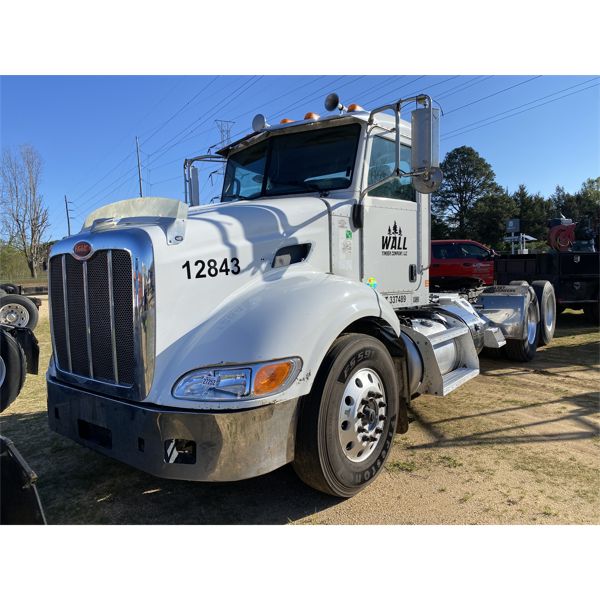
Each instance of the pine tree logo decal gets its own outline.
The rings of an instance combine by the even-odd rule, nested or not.
[[[387,235],[382,235],[382,255],[400,255],[407,256],[407,242],[406,237],[403,236],[401,227],[394,220],[393,225],[388,226],[387,231]]]

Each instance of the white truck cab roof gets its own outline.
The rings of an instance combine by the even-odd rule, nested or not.
[[[255,131],[236,141],[218,150],[217,153],[225,157],[248,146],[263,140],[272,135],[286,134],[291,129],[299,132],[321,127],[342,125],[354,122],[369,123],[371,112],[366,110],[357,110],[338,114],[334,114],[299,120],[269,125],[259,131]],[[393,133],[395,125],[394,116],[383,113],[377,113],[373,118],[373,125]],[[411,134],[411,123],[401,118],[400,124],[401,128],[401,136],[410,140]]]

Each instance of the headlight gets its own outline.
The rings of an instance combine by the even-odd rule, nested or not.
[[[211,401],[233,401],[243,399],[252,399],[266,396],[281,392],[288,388],[299,373],[302,363],[301,358],[290,358],[271,362],[229,367],[211,367],[192,371],[180,378],[173,388],[173,396],[180,399]]]

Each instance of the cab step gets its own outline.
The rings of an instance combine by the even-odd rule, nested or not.
[[[441,395],[445,396],[471,379],[479,375],[479,368],[458,368],[442,377],[442,391]]]

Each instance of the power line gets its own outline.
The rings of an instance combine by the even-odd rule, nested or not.
[[[463,134],[468,133],[487,126],[493,124],[529,111],[565,98],[582,92],[587,90],[593,88],[600,86],[600,83],[595,84],[559,97],[525,109],[521,111],[496,119],[488,123],[474,127],[465,131],[461,131],[452,135],[448,135],[442,136],[441,140],[452,138]],[[469,127],[474,124],[480,122],[479,121],[468,125],[467,125],[459,129],[464,129]],[[520,106],[526,106],[526,104],[530,104],[537,101],[533,101]],[[561,92],[557,92],[550,95],[554,95]],[[515,107],[511,111],[521,107]],[[502,112],[497,114],[503,114]],[[489,119],[494,117],[488,117]]]
[[[335,84],[346,76],[338,76],[334,80],[315,90],[309,94],[295,101],[270,117],[274,119],[295,108],[299,107],[303,102],[317,98],[317,93],[321,96],[322,91],[327,88],[331,88]],[[365,77],[364,74],[363,76],[359,76],[350,81],[337,86],[337,89],[341,89]]]
[[[515,84],[497,91],[493,93],[468,103],[453,109],[445,112],[445,116],[462,109],[472,105],[488,99],[505,92],[511,89],[518,87],[541,77],[543,77],[541,75],[535,76],[528,79]]]
[[[84,197],[94,188],[101,182],[104,180],[126,161],[130,156],[129,151],[114,167],[98,180],[94,184],[88,188],[82,193],[77,195],[78,199],[80,199]]]
[[[81,211],[85,207],[90,205],[99,195],[105,192],[108,188],[112,186],[116,183],[121,181],[130,173],[131,169],[129,169],[123,173],[118,177],[106,186],[97,192],[85,201],[79,208]],[[121,162],[100,180],[106,179],[107,176],[112,172],[113,172],[130,157],[129,153]],[[150,164],[157,159],[152,159],[147,162],[147,168],[149,168]],[[147,156],[151,156],[155,153],[151,153]],[[121,183],[116,189],[122,185]],[[245,82],[244,85],[245,85],[249,82]],[[249,86],[245,89],[249,89]],[[213,109],[211,112],[215,112]],[[256,80],[254,83],[259,80]],[[173,139],[175,138],[171,138],[171,140]],[[95,185],[97,185],[98,181]]]
[[[323,90],[330,88],[338,81],[346,76],[339,76],[329,83],[322,86],[280,110],[269,117],[271,119],[275,119],[294,108],[296,108],[306,101],[313,100],[321,96]],[[358,81],[366,76],[358,76],[352,80],[336,87],[337,89],[341,89]],[[237,136],[249,130],[251,127],[246,127],[236,131],[231,135]]]
[[[427,86],[423,88],[417,89],[411,92],[406,94],[406,97],[411,97],[423,92],[428,91],[432,88],[447,82],[460,76],[452,76],[440,82],[435,83],[431,85]]]
[[[160,126],[156,128],[146,140],[147,141],[153,137],[157,133],[188,106],[214,82],[219,77],[215,77],[177,111],[170,118],[163,122]],[[129,158],[130,154],[128,153],[108,172],[78,197],[81,199],[102,181],[106,179],[111,174]],[[154,108],[164,100],[179,84],[175,84],[169,91],[160,101],[153,106],[151,110],[146,113],[146,116],[150,114]],[[138,150],[147,156],[150,156],[140,149]],[[111,182],[108,187],[112,186]],[[97,194],[92,197],[95,198]]]
[[[476,76],[475,78],[467,82],[463,82],[447,90],[440,95],[437,100],[445,99],[451,96],[464,91],[489,79],[494,76]]]
[[[127,183],[131,177],[131,176],[123,181],[133,169],[128,169],[115,180],[97,192],[83,203],[79,208],[81,212],[87,207],[94,204],[94,200],[112,186],[118,182],[118,185],[105,195],[109,195]],[[233,92],[232,97],[229,101],[223,105],[218,105],[209,111],[211,113],[194,129],[196,129],[210,118],[214,114],[223,107],[227,105],[236,99],[235,93],[246,85],[245,92],[262,78],[262,76],[258,76],[255,80],[250,82],[246,81]],[[171,148],[167,148],[163,153],[156,157],[147,161],[147,167],[160,156],[167,152]],[[181,134],[181,132],[166,142],[167,144]],[[150,153],[149,156],[153,156],[155,153]],[[195,119],[197,121],[203,118],[201,116],[200,119]],[[129,157],[125,157],[124,162]]]
[[[400,90],[415,82],[421,80],[427,76],[418,76],[416,78],[393,90],[393,94]],[[389,91],[376,97],[366,100],[365,103],[375,102],[387,96],[392,94],[392,90]]]
[[[136,128],[141,123],[180,85],[180,81],[170,88],[168,92],[157,101],[136,124]],[[104,155],[100,160],[95,162],[95,168],[100,163],[113,154],[116,150],[129,136],[129,133],[120,139],[109,152]],[[116,166],[112,169],[103,177],[84,192],[83,193],[75,194],[79,197],[83,196],[111,173],[115,171],[124,161],[129,155],[129,153],[125,158],[119,161]],[[82,182],[88,178],[93,169],[87,172],[89,173],[81,179],[79,181],[74,187],[78,187]]]
[[[175,146],[189,138],[189,135],[199,127],[213,117],[215,113],[229,104],[236,99],[236,94],[242,94],[260,80],[264,76],[259,76],[252,81],[254,77],[237,87],[231,95],[231,97],[229,101],[222,105],[218,105],[209,110],[210,115],[203,115],[184,128],[168,140],[161,146],[154,151],[150,153],[150,157],[155,155],[166,147],[166,149],[156,157],[151,159],[149,163],[153,163],[158,158]],[[187,137],[174,144],[170,144],[183,134],[187,134]],[[202,121],[199,125],[192,129],[187,131],[189,127],[198,121]],[[246,90],[242,90],[245,86]]]
[[[583,85],[595,80],[600,79],[600,77],[595,77],[585,81],[541,97],[520,105],[495,114],[455,129],[448,132],[442,136],[442,138],[483,122],[508,113],[523,107],[533,104],[537,102]]]
[[[108,189],[112,187],[116,182],[119,182],[129,175],[129,179],[130,178],[137,175],[137,166],[132,166],[134,167],[130,167],[116,179],[100,190],[95,193],[95,194],[76,207],[76,212],[81,212],[86,207],[94,204],[94,200]],[[130,175],[133,171],[134,175]],[[131,158],[131,154],[130,156],[127,158]]]
[[[180,114],[187,107],[197,98],[207,90],[218,78],[218,76],[214,76],[208,83],[187,102],[181,107],[170,117],[165,121],[158,127],[146,138],[144,138],[144,143],[146,143],[151,139],[170,122]]]
[[[304,101],[317,97],[317,92],[321,93],[322,90],[330,87],[339,80],[344,78],[344,76],[340,76],[320,87],[284,108],[269,118],[275,118],[291,109]],[[311,81],[303,84],[286,93],[275,98],[262,105],[255,107],[232,118],[238,119],[244,116],[271,104],[277,100],[301,89],[315,82]],[[158,169],[181,161],[186,157],[181,157],[153,166]],[[250,127],[244,127],[232,133],[232,137],[236,137],[241,134],[247,131]],[[365,76],[360,76],[347,83],[338,87],[341,88],[351,84]],[[197,133],[195,137],[211,132],[207,129]],[[195,136],[189,135],[178,143],[182,143]],[[210,146],[218,145],[218,142]]]
[[[313,92],[294,102],[288,107],[273,115],[273,119],[274,118],[292,108],[299,105],[306,100],[315,96],[317,91],[320,91],[325,88],[331,86],[333,82],[328,83],[317,90],[313,90]],[[212,111],[214,112],[201,123],[189,131],[188,135],[177,142],[178,143],[173,144],[163,152],[159,156],[151,160],[155,160],[176,146],[185,142],[194,137],[194,132],[209,119],[216,111]],[[366,76],[362,75],[357,77],[351,81],[339,87],[344,87],[345,85],[349,85]],[[159,166],[165,166],[179,160],[183,160],[183,158],[170,161],[167,163],[163,163]],[[232,98],[231,100],[222,106],[219,107],[219,109],[223,108],[232,102],[236,98]],[[243,130],[239,130],[232,134],[236,136],[240,133],[249,128],[244,128]],[[208,133],[208,130],[196,134],[196,137],[204,133]],[[344,78],[344,76],[341,76],[334,80],[334,82]],[[244,93],[248,90],[250,86],[239,94]],[[210,146],[218,145],[218,141],[217,143]],[[252,85],[257,82],[256,80]],[[252,112],[251,110],[246,112]]]

